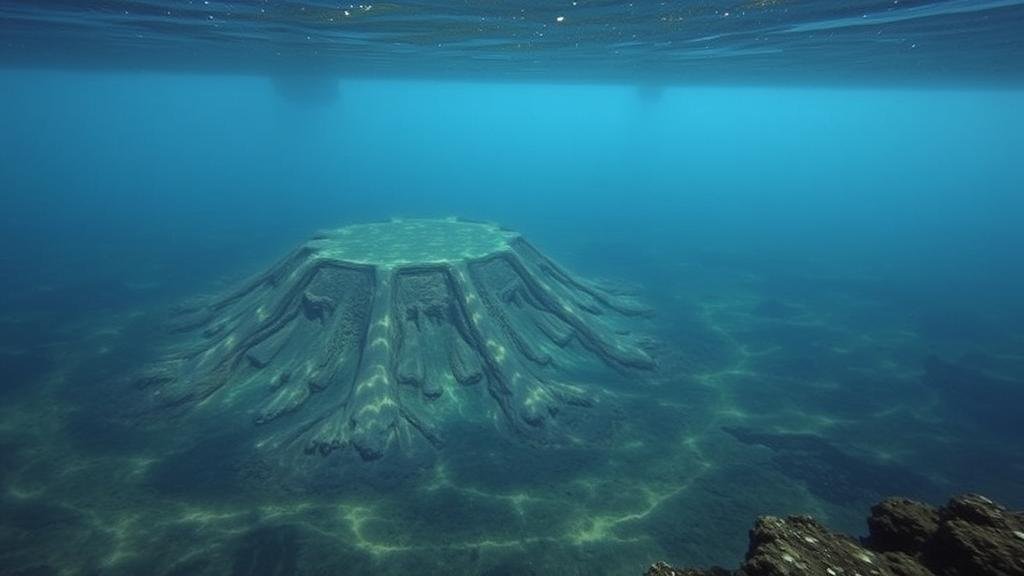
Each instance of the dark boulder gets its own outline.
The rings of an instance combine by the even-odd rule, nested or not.
[[[646,576],[843,576],[857,574],[879,576],[1024,576],[1024,514],[1010,511],[981,496],[965,495],[951,499],[946,506],[938,508],[903,498],[890,498],[873,507],[868,521],[870,536],[862,541],[833,532],[808,516],[761,517],[750,532],[750,545],[744,563],[735,572],[717,568],[704,570],[675,568],[662,563],[651,566]]]
[[[983,496],[967,495],[952,499],[947,506],[938,511],[941,521],[928,556],[931,565],[947,574],[989,576],[1024,575],[1024,515],[1008,511]]]
[[[939,528],[939,515],[933,507],[905,498],[889,498],[871,508],[871,514],[867,521],[871,536],[870,543],[874,549],[882,551],[896,551],[921,550]]]

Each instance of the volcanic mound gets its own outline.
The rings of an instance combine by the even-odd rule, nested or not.
[[[521,235],[493,225],[447,219],[397,221],[357,225],[319,233],[266,272],[224,295],[176,311],[168,350],[137,379],[155,409],[246,416],[257,449],[327,455],[350,447],[364,460],[376,460],[390,451],[424,445],[443,447],[447,422],[471,419],[493,422],[501,430],[543,444],[559,434],[560,412],[590,406],[599,393],[602,378],[633,378],[656,367],[641,337],[627,328],[649,312],[626,295],[574,277],[531,246]]]

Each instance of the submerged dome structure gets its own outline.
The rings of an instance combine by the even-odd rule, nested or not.
[[[450,220],[404,220],[348,226],[316,235],[269,270],[226,294],[176,312],[169,351],[137,380],[157,408],[245,416],[258,449],[325,455],[350,448],[364,460],[378,459],[390,451],[423,444],[444,446],[447,424],[471,418],[492,422],[503,431],[543,442],[558,434],[560,411],[590,406],[601,378],[651,370],[656,366],[629,325],[648,311],[626,296],[572,276],[515,233],[492,224]]]

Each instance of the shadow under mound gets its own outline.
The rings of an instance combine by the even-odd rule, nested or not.
[[[264,526],[253,529],[243,536],[233,555],[231,576],[283,576],[296,574],[298,570],[298,559],[301,546],[298,529],[292,526],[283,525],[281,526]]]
[[[752,429],[739,427],[722,427],[725,431],[744,444],[765,446],[774,452],[773,461],[781,473],[803,483],[811,493],[824,500],[839,505],[847,505],[889,494],[908,494],[928,500],[941,497],[941,491],[927,478],[913,471],[898,466],[880,463],[852,455],[838,448],[823,438],[809,434],[760,432]]]
[[[930,356],[925,360],[923,382],[939,395],[951,418],[995,434],[1016,436],[1020,434],[1020,408],[1024,403],[1024,382],[993,374],[977,366],[985,363],[984,358],[974,357],[973,366],[965,365],[973,358],[966,358],[957,363],[947,362],[935,356]]]

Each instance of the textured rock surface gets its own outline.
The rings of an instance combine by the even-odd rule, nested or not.
[[[921,550],[938,529],[939,521],[938,511],[932,507],[906,498],[890,498],[872,507],[868,522],[872,547],[884,551]]]
[[[870,536],[862,542],[830,531],[811,518],[804,516],[793,516],[783,519],[768,516],[759,519],[750,534],[750,545],[745,562],[735,572],[719,568],[704,569],[677,569],[662,563],[651,566],[647,576],[798,576],[803,575],[852,576],[1024,576],[1024,514],[1011,512],[981,496],[965,495],[953,499],[945,506],[937,509],[908,499],[891,498],[873,507],[868,521]]]
[[[257,450],[328,454],[349,447],[364,460],[378,459],[391,449],[444,445],[444,422],[474,418],[493,423],[514,434],[544,442],[558,433],[560,412],[567,407],[587,407],[594,401],[593,375],[651,370],[655,365],[628,326],[647,311],[627,297],[573,277],[514,233],[491,225],[450,220],[413,220],[351,226],[319,234],[272,268],[225,296],[181,310],[174,321],[175,338],[167,355],[137,378],[138,385],[149,392],[153,409],[186,412],[198,407],[228,416],[241,413],[250,417]]]

